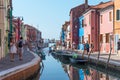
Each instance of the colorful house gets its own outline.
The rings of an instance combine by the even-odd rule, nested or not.
[[[85,4],[82,4],[78,6],[71,9],[70,12],[70,28],[71,32],[70,30],[71,36],[71,45],[73,48],[74,44],[76,49],[77,49],[79,42],[79,18],[85,10],[89,7],[88,4],[88,0],[85,0]]]
[[[103,44],[102,40],[103,42],[103,36],[100,36],[103,34],[108,36],[104,38],[107,39],[111,37],[107,35],[109,34],[112,35],[114,34],[112,34],[113,30],[113,24],[112,20],[110,22],[109,20],[109,16],[111,19],[113,18],[112,13],[113,15],[113,2],[109,1],[110,2],[101,3],[95,6],[92,6],[87,10],[86,11],[83,15],[84,17],[84,40],[85,42],[88,41],[89,45],[92,41],[94,46],[94,51],[99,51],[99,48],[102,52],[104,47],[106,51],[110,51],[110,42],[105,42],[105,39]],[[103,19],[103,16],[100,15],[104,15],[104,18],[106,18],[104,22],[104,26],[103,24],[100,24],[101,20],[102,17]],[[107,31],[106,29],[109,27],[109,28]],[[107,24],[106,22],[107,20]]]
[[[66,43],[66,48],[69,49],[70,49],[71,46],[70,41],[70,23],[71,22],[67,21],[65,23],[66,29],[66,33],[65,31],[66,35],[65,33],[66,37],[65,41]]]
[[[87,12],[86,12],[83,14],[84,18],[84,41],[86,44],[87,40],[89,44],[91,40],[91,34],[92,36],[91,31],[91,10]]]
[[[78,48],[79,50],[83,50],[84,49],[83,45],[84,39],[84,16],[80,16],[82,17],[79,17],[79,43]]]
[[[113,46],[113,37],[112,39],[113,33],[113,2],[111,1],[109,2],[108,2],[98,5],[99,6],[102,8],[99,10],[100,17],[99,15],[100,19],[99,17],[100,21],[99,19],[100,29],[99,27],[100,31],[100,46],[101,52],[106,52],[106,53],[110,52],[110,48],[113,48],[112,51],[114,49]]]
[[[65,32],[63,27],[62,26],[61,36],[61,40],[63,47],[65,43]]]
[[[9,0],[0,0],[0,4],[1,6],[0,6],[0,59],[3,58],[6,55],[6,53],[8,53],[8,33],[9,33],[9,17],[8,17],[9,15],[8,15],[8,9],[10,9],[10,6],[7,5],[10,5],[11,2],[12,0],[10,1]],[[12,4],[11,4],[12,5]]]
[[[117,44],[119,38],[120,40],[120,0],[114,0],[114,48],[116,53],[117,51]]]

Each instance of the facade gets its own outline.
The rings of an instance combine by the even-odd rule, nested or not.
[[[63,45],[66,49],[67,45],[67,36],[68,32],[67,34],[67,28],[69,24],[69,22],[67,20],[62,26],[61,35],[61,39],[62,47]]]
[[[70,25],[68,25],[66,33],[67,37],[66,38],[66,44],[68,45],[66,45],[68,50],[70,47],[71,49],[70,40]]]
[[[65,37],[66,35],[65,39],[66,47],[68,49],[70,49],[71,45],[70,44],[70,22],[68,21],[66,21],[64,27],[65,25]]]
[[[114,48],[116,53],[117,51],[117,44],[119,38],[120,40],[120,1],[118,0],[114,0]]]
[[[96,8],[91,7],[87,10],[86,11],[83,15],[84,17],[84,41],[87,42],[87,40],[90,45],[92,41],[93,43],[94,48],[93,51],[98,51],[99,49],[99,21],[98,23],[99,19],[99,13],[98,13]]]
[[[10,2],[9,0],[0,0],[0,6],[1,4],[0,9],[0,59],[5,56],[5,55],[8,51],[8,40],[9,26],[9,19],[7,18],[10,18],[5,16],[8,16],[8,11],[9,7],[7,6],[11,3]]]
[[[21,19],[20,21],[20,17],[17,18],[13,17],[12,23],[13,27],[12,30],[13,34],[12,35],[16,40],[16,42],[21,38],[19,37],[23,37],[24,40],[25,34],[25,30],[24,25],[22,21]]]
[[[65,43],[65,32],[62,26],[61,37],[61,42],[63,46]]]
[[[87,9],[83,15],[84,17],[84,41],[87,42],[87,40],[90,45],[92,41],[94,46],[93,52],[94,51],[99,51],[99,50],[103,51],[104,48],[106,51],[107,52],[111,51],[110,50],[110,42],[105,42],[105,39],[103,44],[102,42],[101,44],[102,39],[103,41],[103,36],[100,36],[103,34],[108,36],[104,38],[106,39],[109,38],[110,40],[110,36],[106,35],[108,34],[113,35],[113,21],[111,21],[113,20],[109,21],[109,16],[111,19],[113,18],[112,14],[113,16],[113,2],[109,1],[110,2],[102,3],[101,3],[95,6],[91,6],[88,10]],[[100,24],[101,20],[101,15],[104,15],[104,20],[107,20],[103,22],[104,21],[101,21],[105,24]],[[111,43],[113,43],[112,41]]]
[[[32,42],[41,41],[42,39],[42,35],[41,31],[38,30],[32,26],[27,24],[25,24],[26,29],[28,29],[26,31],[27,35],[26,33],[27,39],[28,42]]]
[[[80,50],[84,50],[83,44],[82,44],[84,41],[84,16],[80,16],[82,17],[79,17],[79,42],[78,49]]]
[[[83,13],[84,19],[84,25],[85,23],[84,30],[84,40],[86,44],[87,40],[89,44],[91,39],[90,37],[92,36],[90,36],[91,34],[91,23],[90,25],[91,21],[90,23],[91,16],[89,12],[88,12],[84,14]]]
[[[79,41],[79,18],[82,14],[88,7],[88,2],[89,1],[85,0],[85,4],[82,4],[78,6],[71,9],[70,12],[70,28],[71,32],[70,30],[71,34],[71,43],[72,49],[74,45],[75,49],[79,48],[78,47]]]
[[[112,51],[114,49],[113,46],[113,38],[112,40],[113,32],[113,2],[110,2],[108,3],[112,5],[107,6],[104,8],[103,8],[99,11],[100,13],[100,22],[99,20],[100,26],[100,41],[101,45],[100,43],[101,48],[100,46],[101,52],[106,52],[106,53],[110,52],[110,48],[113,48]],[[111,43],[111,47],[110,45]]]

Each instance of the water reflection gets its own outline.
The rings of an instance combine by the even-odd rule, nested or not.
[[[70,80],[120,80],[120,73],[119,72],[117,73],[113,73],[117,71],[107,70],[104,68],[97,66],[96,66],[89,64],[79,64],[81,63],[75,64],[68,62],[68,65],[66,62],[64,65],[64,60],[60,60],[63,59],[58,57],[58,60],[63,61],[61,62],[65,72],[67,72],[68,76],[69,76]]]
[[[88,66],[83,68],[84,67],[79,68],[81,67],[77,68],[79,67],[74,67],[74,65],[68,65],[62,64],[64,65],[63,69],[64,67],[64,71],[65,69],[68,74],[70,79],[71,80],[120,80],[120,78],[109,74],[110,73],[104,73],[95,69],[94,70],[91,66],[90,68],[88,64]],[[82,64],[81,66],[83,66]]]
[[[44,50],[46,57],[44,61],[43,59],[43,64],[40,65],[44,67],[42,68],[41,66],[41,69],[39,73],[37,78],[31,80],[120,80],[120,73],[116,71],[108,70],[105,69],[99,66],[100,67],[89,64],[84,64],[76,63],[78,64],[71,63],[69,59],[67,58],[62,57],[58,56],[53,55],[55,54],[50,54],[47,48]]]

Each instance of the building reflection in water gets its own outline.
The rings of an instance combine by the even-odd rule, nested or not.
[[[119,78],[116,78],[107,74],[107,73],[100,72],[94,69],[90,68],[78,68],[74,67],[71,65],[64,65],[63,67],[65,72],[67,73],[70,79],[71,80],[119,80]]]

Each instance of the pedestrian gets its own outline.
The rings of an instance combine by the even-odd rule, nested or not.
[[[120,38],[117,43],[117,54],[120,55]]]
[[[21,36],[20,39],[18,42],[18,48],[19,60],[22,60],[23,58],[23,54],[22,56],[23,52],[23,38]]]
[[[90,53],[93,53],[94,45],[93,46],[93,41],[91,41],[91,49]]]
[[[16,52],[17,54],[17,50],[15,40],[16,39],[12,38],[10,40],[10,61],[13,62],[14,62],[14,56]]]
[[[85,44],[87,52],[88,55],[89,52],[89,47],[88,40],[86,44]]]
[[[87,43],[83,42],[83,46],[84,48],[83,53],[84,55],[87,50],[86,45],[86,44]]]

